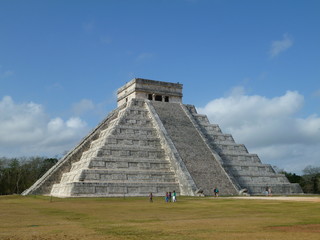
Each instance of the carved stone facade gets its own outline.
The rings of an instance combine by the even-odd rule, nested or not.
[[[173,83],[163,82],[138,78],[136,78],[126,84],[117,91],[118,100],[117,101],[119,106],[123,105],[124,103],[128,102],[133,99],[146,99],[156,101],[176,103],[182,103],[182,84],[177,83]]]
[[[270,165],[262,164],[257,155],[249,153],[244,145],[235,143],[231,135],[223,133],[217,124],[211,124],[205,115],[198,115],[194,106],[182,104],[182,84],[156,81],[137,78],[126,84],[118,90],[118,108],[112,112],[77,146],[64,157],[30,188],[22,194],[41,194],[61,197],[130,196],[146,196],[151,192],[156,196],[162,196],[167,192],[175,190],[178,194],[193,196],[201,193],[205,195],[213,195],[213,188],[218,187],[222,195],[237,195],[246,189],[249,194],[260,194],[269,186],[274,194],[293,194],[302,193],[299,184],[290,184],[284,175],[276,173]]]

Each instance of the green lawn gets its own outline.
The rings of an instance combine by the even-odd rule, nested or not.
[[[320,240],[320,202],[273,201],[267,200],[254,200],[223,198],[202,198],[180,197],[176,203],[165,203],[164,198],[155,198],[154,203],[149,203],[147,198],[74,198],[60,199],[40,196],[31,196],[25,197],[17,196],[0,196],[0,239],[34,239],[38,240],[45,239],[167,239],[247,239],[263,239]]]

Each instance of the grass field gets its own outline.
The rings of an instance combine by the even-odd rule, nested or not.
[[[175,203],[165,203],[162,198],[155,198],[154,203],[149,203],[147,198],[74,198],[62,199],[54,198],[50,202],[50,197],[36,196],[22,197],[23,196],[0,196],[0,239],[28,239],[33,240],[52,239],[140,239],[234,239],[283,240],[288,239],[293,240],[297,239],[320,240],[320,202],[254,200],[226,198],[198,198],[182,197]]]

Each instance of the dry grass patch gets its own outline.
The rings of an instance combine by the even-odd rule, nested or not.
[[[310,224],[308,225],[300,225],[288,226],[284,226],[272,227],[272,229],[273,229],[286,232],[303,232],[320,233],[320,224]]]
[[[18,196],[0,196],[0,239],[49,239],[118,239],[206,239],[288,239],[293,240],[298,239],[319,240],[320,208],[319,203],[311,202],[279,201],[236,199],[226,198],[222,199],[202,198],[179,198],[178,203],[165,203],[162,198],[155,198],[154,203],[149,203],[147,198],[73,198],[63,199],[53,198],[52,203],[49,197],[31,196],[26,197]]]

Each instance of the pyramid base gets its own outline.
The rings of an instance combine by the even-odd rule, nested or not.
[[[147,197],[151,192],[155,196],[164,196],[166,192],[171,192],[176,191],[179,195],[179,187],[177,183],[124,183],[126,182],[119,183],[115,183],[87,182],[74,182],[70,183],[55,184],[52,189],[51,196],[60,197],[122,197],[126,196],[127,197],[142,196]]]
[[[299,194],[303,194],[303,192],[299,184],[295,183],[289,183],[285,184],[268,184],[270,185],[262,184],[256,184],[248,185],[247,188],[249,194],[252,195],[264,195],[266,191],[267,186],[268,187],[271,189],[271,193],[277,195],[288,195]]]

